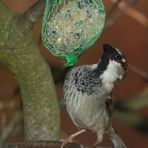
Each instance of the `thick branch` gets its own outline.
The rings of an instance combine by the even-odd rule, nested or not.
[[[48,140],[55,139],[59,138],[59,130],[60,125],[59,109],[55,89],[49,66],[48,66],[38,49],[33,39],[32,28],[28,27],[22,23],[26,19],[16,14],[11,21],[7,21],[9,14],[11,17],[12,11],[6,11],[7,15],[3,15],[4,19],[0,20],[0,32],[3,32],[0,37],[0,56],[9,67],[10,69],[15,75],[20,87],[23,101],[24,109],[25,134],[26,140],[30,140],[35,141],[40,140]],[[4,12],[3,11],[3,7],[0,11]]]
[[[17,15],[16,13],[11,11],[7,6],[7,5],[4,4],[3,1],[0,1],[0,48],[4,48],[5,41],[7,40],[8,36],[7,32],[8,28],[12,21]],[[0,58],[3,59],[3,57],[0,53]]]
[[[0,147],[7,148],[13,147],[20,148],[27,147],[35,148],[39,147],[37,148],[42,147],[46,148],[44,147],[49,148],[60,148],[61,144],[61,142],[57,141],[47,141],[43,142],[38,142],[26,143],[22,143],[10,144],[6,144],[0,145]],[[65,148],[80,148],[82,147],[78,144],[74,143],[70,143],[66,145],[65,144]]]

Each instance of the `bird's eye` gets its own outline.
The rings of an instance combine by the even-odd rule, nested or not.
[[[119,54],[116,58],[118,59],[116,60],[122,60],[122,56],[120,55]]]

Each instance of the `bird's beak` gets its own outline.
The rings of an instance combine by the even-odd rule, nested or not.
[[[126,60],[124,59],[123,58],[122,65],[125,70],[126,71],[127,71],[128,65]]]

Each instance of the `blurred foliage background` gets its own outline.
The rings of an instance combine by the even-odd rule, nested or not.
[[[98,60],[102,52],[102,43],[109,43],[114,46],[119,48],[123,51],[127,58],[129,65],[129,69],[127,75],[123,81],[117,86],[113,93],[113,95],[115,102],[115,111],[113,115],[113,122],[117,128],[118,133],[119,133],[127,145],[128,147],[132,147],[136,148],[140,147],[144,148],[148,146],[148,75],[148,56],[148,9],[147,0],[140,0],[136,3],[132,9],[127,10],[123,16],[121,12],[122,12],[124,4],[131,0],[123,0],[117,8],[109,15],[107,16],[107,20],[111,20],[105,28],[101,36],[96,43],[89,49],[80,57],[77,65],[96,63]],[[13,75],[6,66],[0,63],[0,138],[2,142],[16,142],[23,141],[24,139],[22,104],[20,92],[18,84]],[[43,46],[40,35],[42,22],[42,18],[34,25],[34,39],[36,43],[39,47],[40,51],[46,60],[49,64],[51,68],[54,79],[59,100],[61,107],[61,136],[62,138],[66,137],[77,130],[71,121],[63,105],[62,98],[63,98],[62,89],[63,82],[66,72],[63,67],[63,63],[60,59],[55,57],[46,50]],[[5,3],[13,10],[18,13],[22,14],[38,0],[5,0]],[[80,136],[75,140],[86,145],[91,145],[95,140],[95,135],[89,132]],[[113,0],[104,0],[106,8],[108,15],[115,1]],[[108,141],[104,140],[103,143],[108,143]],[[116,16],[116,15],[121,13],[121,16]],[[112,19],[110,18],[117,18],[117,20]]]

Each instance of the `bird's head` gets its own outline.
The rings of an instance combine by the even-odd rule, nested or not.
[[[103,46],[104,52],[103,57],[108,60],[108,67],[110,64],[110,68],[112,67],[114,71],[114,67],[116,67],[117,71],[116,70],[117,74],[118,76],[119,74],[119,79],[122,79],[126,72],[127,68],[127,61],[123,54],[122,53],[118,48],[115,48],[108,44],[103,44]]]

